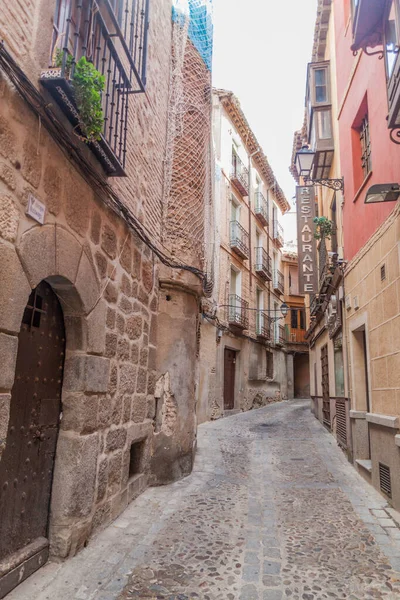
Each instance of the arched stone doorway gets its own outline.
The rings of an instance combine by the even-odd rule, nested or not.
[[[21,328],[18,337],[18,350],[14,384],[11,391],[10,415],[5,448],[0,463],[0,564],[7,563],[7,573],[2,577],[0,572],[0,598],[47,561],[49,544],[48,537],[51,493],[61,408],[61,396],[65,350],[65,333],[62,309],[56,295],[48,283],[42,281],[31,293],[23,315]]]

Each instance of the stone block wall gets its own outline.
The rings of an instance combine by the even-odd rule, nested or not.
[[[399,345],[400,321],[400,211],[398,206],[381,227],[348,266],[345,276],[345,290],[352,307],[346,311],[346,325],[349,330],[355,328],[353,324],[362,318],[365,324],[368,352],[368,363],[371,398],[371,412],[395,415],[400,415],[400,349]],[[354,357],[349,343],[348,352],[350,364],[350,384],[352,393],[354,385],[353,368]],[[350,343],[351,331],[347,336]]]
[[[197,375],[198,296],[202,293],[200,282],[194,276],[163,270],[164,277],[195,290],[177,292],[173,309],[165,297],[159,302],[159,265],[149,248],[96,196],[75,165],[68,160],[5,78],[0,77],[0,348],[3,367],[0,377],[0,453],[6,437],[21,318],[31,290],[44,279],[51,285],[62,306],[67,339],[62,396],[62,416],[56,456],[50,522],[51,553],[63,557],[77,552],[87,541],[91,534],[114,519],[149,483],[156,484],[187,474],[191,469],[195,444],[195,420],[194,409]],[[135,96],[129,107],[127,177],[112,183],[124,202],[147,227],[156,241],[162,238],[162,199],[171,48],[171,3],[166,0],[153,0],[149,39],[147,95]],[[48,0],[19,0],[0,14],[0,30],[7,47],[36,86],[40,70],[47,66],[55,2]],[[45,225],[40,225],[25,214],[30,193],[46,206]],[[131,445],[140,444],[140,459],[132,475]],[[20,22],[20,11],[28,16]]]

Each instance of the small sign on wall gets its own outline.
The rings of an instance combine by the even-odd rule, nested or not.
[[[28,203],[27,207],[26,214],[39,223],[44,224],[45,213],[46,209],[45,205],[41,202],[34,196],[30,193],[28,197]]]
[[[296,189],[297,209],[298,247],[299,281],[299,294],[313,294],[317,293],[317,281],[316,242],[314,236],[315,199],[314,186],[298,186]]]

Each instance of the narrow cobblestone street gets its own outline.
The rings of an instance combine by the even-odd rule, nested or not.
[[[308,401],[295,401],[278,404],[204,425],[199,428],[197,457],[193,474],[188,478],[170,486],[150,489],[137,499],[113,525],[99,535],[76,557],[62,564],[49,563],[8,596],[8,600],[124,600],[153,598],[181,600],[200,598],[204,600],[279,600],[283,598],[310,600],[324,598],[400,598],[400,531],[395,520],[398,515],[390,509],[384,499],[362,480],[336,445],[335,441],[311,415]]]

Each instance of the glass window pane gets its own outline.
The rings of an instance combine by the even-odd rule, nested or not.
[[[322,69],[317,69],[314,71],[315,85],[315,99],[317,103],[327,102],[327,73],[326,68]]]
[[[317,111],[319,139],[328,139],[332,138],[331,119],[330,110]]]
[[[326,83],[326,69],[318,69],[316,70],[315,71],[315,82],[317,86],[325,85]]]
[[[385,28],[385,37],[386,41],[385,52],[386,62],[388,77],[390,78],[393,72],[393,69],[395,64],[398,51],[398,38],[396,24],[396,18],[394,2],[391,3],[391,8]]]

